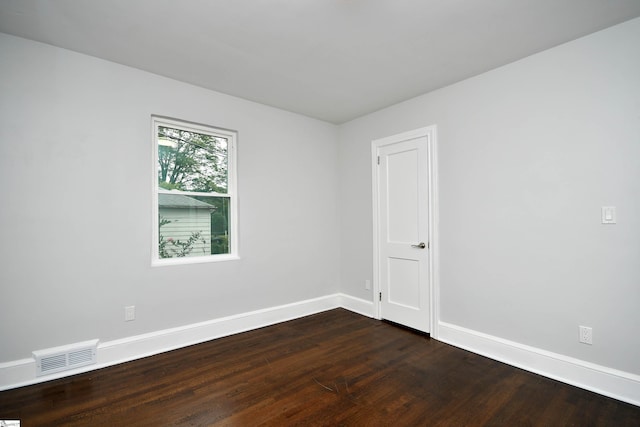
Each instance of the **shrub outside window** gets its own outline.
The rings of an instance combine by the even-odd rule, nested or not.
[[[235,149],[237,136],[235,132],[198,124],[152,116],[154,149],[154,199],[153,212],[154,232],[152,264],[157,265],[178,264],[237,259],[237,198],[235,180]]]

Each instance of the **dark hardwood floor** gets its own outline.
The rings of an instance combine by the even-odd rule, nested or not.
[[[450,346],[396,326],[357,315],[341,309],[331,311],[76,376],[0,393],[0,419],[20,419],[23,426],[161,426],[176,425],[197,426],[218,425],[251,426],[261,425],[388,426],[640,426],[640,408],[523,371]]]

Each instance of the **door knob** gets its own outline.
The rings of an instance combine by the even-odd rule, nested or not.
[[[422,249],[426,248],[426,246],[424,242],[420,242],[419,244],[415,245],[411,245],[411,247],[416,248]]]

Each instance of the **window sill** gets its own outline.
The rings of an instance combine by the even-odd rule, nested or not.
[[[224,255],[195,257],[166,258],[155,260],[151,262],[152,267],[157,267],[175,265],[183,265],[203,263],[214,263],[219,262],[239,260],[241,258],[237,255],[231,254]]]

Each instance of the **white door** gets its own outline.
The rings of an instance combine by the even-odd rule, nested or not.
[[[429,169],[430,141],[431,135],[427,128],[374,141],[374,149],[377,153],[376,163],[377,203],[377,259],[375,263],[377,267],[379,317],[425,332],[430,332],[430,285],[429,258],[430,244],[429,228],[430,173]]]

